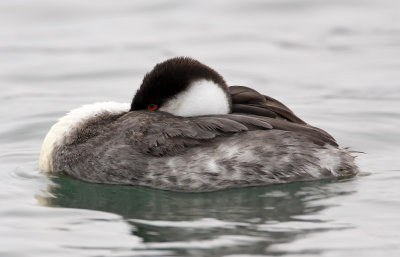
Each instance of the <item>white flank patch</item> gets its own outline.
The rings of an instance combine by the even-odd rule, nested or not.
[[[325,145],[326,149],[318,151],[316,154],[320,161],[319,164],[322,168],[325,168],[329,170],[334,176],[338,176],[337,170],[341,162],[340,154],[340,150],[334,147],[329,145]]]
[[[168,112],[177,116],[182,116],[186,117],[195,116],[217,114],[228,114],[230,111],[229,105],[229,101],[224,91],[216,84],[212,81],[202,79],[194,82],[189,85],[188,89],[180,93],[164,104],[160,109],[160,111]]]
[[[51,156],[52,158],[52,153],[57,144],[61,142],[63,138],[72,132],[79,127],[82,123],[91,118],[95,116],[103,113],[118,114],[129,111],[130,107],[128,103],[104,102],[89,104],[73,110],[63,117],[59,119],[57,123],[53,125],[47,134],[43,142],[40,155],[39,166],[41,170],[48,172],[54,171]]]

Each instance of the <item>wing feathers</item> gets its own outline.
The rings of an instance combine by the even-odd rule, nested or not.
[[[210,139],[221,136],[228,136],[234,133],[243,132],[251,130],[262,130],[275,129],[294,132],[302,135],[318,145],[331,144],[329,145],[337,146],[335,139],[326,132],[321,129],[313,127],[307,124],[299,118],[286,106],[274,98],[262,95],[250,88],[239,86],[233,86],[229,88],[232,99],[233,113],[225,115],[216,115],[192,117],[179,117],[161,111],[153,112],[131,112],[125,116],[126,122],[130,122],[132,127],[132,131],[136,131],[141,130],[141,134],[133,133],[133,140],[140,145],[140,149],[145,152],[156,156],[175,155],[184,151],[189,147],[199,145]],[[142,129],[137,127],[138,122],[134,118],[143,115]]]
[[[289,108],[279,101],[269,96],[262,95],[253,89],[242,86],[231,86],[229,89],[232,99],[233,114],[238,113],[243,113],[261,117],[260,118],[267,121],[275,129],[295,132],[307,137],[315,143],[319,145],[330,144],[334,146],[338,146],[334,138],[322,129],[316,128],[309,125],[294,114]]]
[[[271,129],[272,127],[268,122],[259,119],[255,117],[239,115],[219,115],[192,117],[179,117],[163,112],[146,112],[147,117],[150,115],[154,117],[153,122],[147,122],[143,127],[147,130],[143,133],[137,134],[133,134],[133,137],[138,136],[132,139],[140,145],[140,149],[145,152],[157,156],[170,155],[174,155],[183,151],[188,147],[197,145],[206,140],[212,139],[218,136],[228,136],[234,133],[257,129],[260,130]],[[136,123],[132,116],[132,127]],[[130,115],[134,115],[132,111]]]
[[[245,113],[267,117],[284,119],[293,122],[301,124],[307,124],[294,114],[289,108],[279,101],[271,97],[263,95],[259,93],[253,89],[247,87],[241,86],[230,86],[229,90],[232,100],[233,113]]]

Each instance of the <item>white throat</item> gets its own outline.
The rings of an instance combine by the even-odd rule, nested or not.
[[[165,103],[159,110],[162,111],[168,112],[177,116],[184,116],[184,117],[205,115],[218,114],[228,114],[230,111],[230,104],[226,94],[221,87],[212,81],[201,79],[203,80],[198,80],[191,83],[186,90],[180,93]]]
[[[130,105],[127,103],[105,102],[101,102],[99,103],[89,104],[73,110],[63,117],[58,120],[58,122],[53,125],[47,134],[43,142],[40,155],[39,166],[42,171],[48,171],[46,172],[54,171],[53,168],[52,154],[55,147],[62,143],[66,137],[77,130],[84,123],[90,119],[96,116],[100,115],[104,113],[115,114],[121,114],[125,112],[129,111]]]

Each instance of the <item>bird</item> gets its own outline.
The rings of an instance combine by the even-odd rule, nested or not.
[[[43,142],[39,162],[40,170],[47,172],[63,172],[73,177],[87,182],[151,187],[157,189],[188,192],[205,192],[227,189],[305,181],[327,178],[340,178],[355,176],[360,171],[355,162],[354,150],[339,147],[335,139],[326,131],[308,124],[281,102],[246,86],[228,86],[223,77],[212,68],[190,57],[175,57],[157,64],[145,76],[131,103],[102,102],[82,106],[69,112],[51,127]]]

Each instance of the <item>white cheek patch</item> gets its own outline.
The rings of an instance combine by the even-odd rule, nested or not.
[[[43,142],[40,154],[39,166],[42,171],[46,171],[48,172],[53,171],[52,157],[52,153],[55,147],[62,142],[64,138],[68,135],[73,132],[84,122],[95,116],[106,112],[112,114],[120,114],[129,111],[130,105],[127,103],[105,102],[101,102],[99,103],[89,104],[73,110],[63,117],[59,119],[57,123],[53,125],[47,134]]]
[[[184,117],[205,115],[218,114],[226,114],[230,113],[229,99],[223,90],[216,84],[212,81],[202,79],[191,83],[186,90],[180,93],[165,103],[159,110],[171,113],[177,116],[184,116]]]

